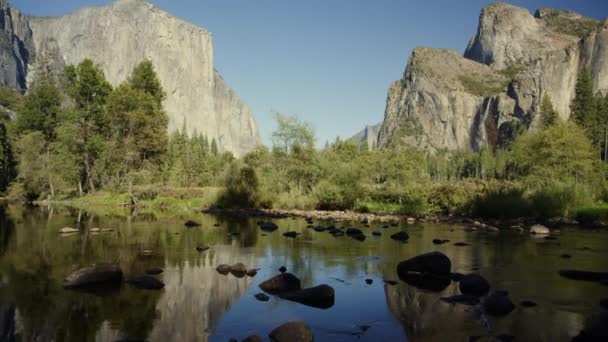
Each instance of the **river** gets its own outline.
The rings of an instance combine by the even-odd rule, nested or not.
[[[264,232],[256,224],[257,219],[231,219],[196,213],[176,215],[157,213],[136,214],[121,210],[94,213],[73,209],[28,208],[4,205],[0,207],[0,341],[111,341],[124,340],[169,341],[226,341],[257,334],[267,341],[269,332],[280,324],[293,320],[303,320],[311,327],[317,341],[468,341],[471,336],[511,335],[522,341],[567,341],[580,332],[588,321],[600,313],[599,300],[608,296],[608,287],[597,283],[568,280],[557,275],[560,269],[608,270],[608,234],[606,230],[561,229],[554,240],[535,238],[517,231],[489,232],[474,231],[467,226],[421,223],[384,227],[380,224],[314,222],[361,228],[368,237],[361,242],[345,236],[337,237],[308,228],[305,220],[288,218],[272,220],[280,227],[273,233]],[[441,292],[424,291],[398,280],[396,265],[401,261],[437,249],[452,259],[452,272],[476,272],[488,279],[493,289],[507,290],[517,308],[506,317],[483,319],[474,307],[443,302],[440,297],[458,294],[458,283],[453,283]],[[163,273],[157,276],[166,286],[161,291],[139,290],[125,284],[117,291],[104,295],[85,293],[62,289],[63,279],[77,268],[101,261],[118,262],[126,277],[140,275],[150,268],[163,268]],[[328,283],[335,291],[335,304],[329,309],[314,308],[272,296],[269,302],[258,301],[253,295],[262,292],[257,285],[278,273],[281,265],[301,279],[303,288]],[[238,263],[260,269],[256,277],[238,277],[216,273],[216,265]],[[393,240],[388,236],[401,230],[407,231],[411,237],[406,244]],[[79,227],[81,232],[65,236],[57,233],[61,227]],[[188,229],[184,226],[185,219],[197,220],[202,226]],[[535,301],[539,306],[527,309],[518,304],[524,300]],[[281,236],[288,230],[302,233],[294,239]],[[111,232],[95,233],[88,230],[94,227],[111,228]],[[451,242],[437,246],[431,241],[437,237]],[[211,247],[205,253],[195,250],[200,243]],[[383,279],[399,281],[396,285],[386,284]],[[573,255],[569,260],[559,257],[565,253]],[[455,246],[454,242],[465,242],[470,246]],[[371,236],[373,231],[381,232],[381,237]]]

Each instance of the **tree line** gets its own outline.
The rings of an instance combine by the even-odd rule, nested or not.
[[[221,152],[217,141],[195,132],[188,134],[185,123],[182,129],[167,134],[168,119],[162,105],[165,93],[150,61],[144,61],[135,67],[128,78],[115,89],[109,84],[99,66],[87,59],[76,66],[68,66],[60,78],[42,74],[32,85],[27,95],[23,97],[0,88],[0,129],[0,190],[25,199],[77,197],[103,190],[118,193],[136,192],[137,186],[170,187],[221,187],[225,189],[216,205],[295,209],[353,210],[418,214],[435,213],[458,213],[472,215],[500,216],[508,212],[504,207],[515,208],[513,215],[572,216],[578,207],[598,205],[608,200],[605,163],[608,155],[608,97],[593,93],[591,77],[586,69],[582,71],[577,82],[570,121],[564,122],[554,108],[548,95],[542,95],[534,128],[519,133],[506,147],[485,146],[479,151],[436,151],[432,153],[405,146],[369,150],[339,139],[317,150],[313,126],[295,116],[275,113],[277,127],[272,136],[272,147],[259,146],[239,160],[228,152]],[[11,111],[17,112],[17,120],[11,120]]]

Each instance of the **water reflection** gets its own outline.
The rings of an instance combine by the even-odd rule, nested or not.
[[[305,320],[312,328],[318,341],[370,341],[387,340],[440,341],[447,337],[465,341],[471,336],[506,333],[524,340],[552,341],[569,339],[583,328],[587,318],[597,313],[597,301],[605,294],[602,285],[566,280],[556,274],[561,267],[601,270],[608,268],[608,236],[605,232],[564,230],[558,241],[534,240],[517,233],[486,234],[449,226],[433,225],[411,225],[400,227],[362,229],[368,236],[365,243],[308,229],[304,220],[278,219],[279,230],[267,233],[258,228],[254,219],[235,220],[199,214],[136,213],[114,209],[110,212],[94,213],[71,209],[0,207],[0,340],[33,341],[113,341],[121,339],[137,339],[153,341],[225,341],[232,337],[240,339],[253,334],[265,336],[276,326],[290,320]],[[477,271],[488,278],[494,289],[507,289],[516,303],[525,299],[540,303],[536,308],[520,308],[505,318],[484,320],[473,308],[445,303],[438,298],[459,294],[456,283],[443,284],[439,292],[425,291],[400,281],[394,286],[383,283],[384,279],[397,280],[396,265],[400,260],[438,249],[450,257],[454,271],[465,273]],[[118,262],[127,277],[141,275],[149,268],[162,268],[164,272],[157,277],[165,283],[163,291],[143,291],[124,285],[118,291],[103,296],[64,290],[61,286],[64,277],[75,269],[100,261]],[[303,289],[326,283],[335,289],[335,304],[325,310],[273,297],[266,303],[254,299],[260,282],[277,274],[281,265],[299,277]],[[261,269],[255,278],[219,274],[214,268],[220,264],[238,264]],[[388,236],[404,228],[410,235],[410,241],[404,244],[391,240]],[[465,248],[450,243],[439,246],[431,244],[436,238],[469,243]],[[57,231],[62,227],[80,227],[80,233],[62,237]],[[196,219],[203,227],[189,229],[182,226],[185,219]],[[287,239],[281,234],[289,230],[301,233],[296,239]],[[201,254],[195,249],[201,243],[212,247]],[[573,260],[564,260],[558,256],[565,252],[573,254]],[[90,232],[92,227],[112,229],[106,232]],[[373,238],[370,232],[377,229],[384,234]]]

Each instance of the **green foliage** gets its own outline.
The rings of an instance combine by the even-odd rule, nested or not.
[[[554,124],[559,119],[559,115],[554,108],[550,96],[547,94],[545,94],[542,99],[540,110],[540,118],[542,127],[548,127]]]
[[[478,75],[461,75],[459,79],[461,83],[464,87],[467,92],[475,95],[480,96],[487,97],[497,95],[501,93],[505,90],[509,81],[501,77],[486,77]]]
[[[166,95],[157,76],[152,63],[150,60],[145,60],[134,68],[130,78],[128,79],[128,83],[131,88],[138,90],[150,95],[155,100],[156,104],[159,108],[162,106],[162,102],[166,97]]]
[[[249,166],[243,166],[236,162],[232,162],[229,167],[226,174],[224,183],[225,187],[225,192],[219,199],[217,204],[221,207],[236,207],[249,208],[254,207],[258,204],[259,194],[259,184],[257,175],[255,169]]]
[[[47,144],[53,141],[55,137],[55,130],[59,123],[59,117],[61,109],[61,94],[59,90],[55,85],[52,80],[40,80],[31,87],[28,95],[24,98],[22,110],[19,113],[17,120],[17,128],[18,132],[35,131],[39,131],[43,133],[44,139]]]
[[[590,32],[598,26],[598,24],[596,20],[589,18],[570,18],[563,16],[558,13],[557,13],[544,17],[545,21],[550,28],[558,32],[582,38],[586,37]]]
[[[312,127],[309,123],[300,121],[297,116],[293,115],[290,116],[275,112],[275,119],[277,123],[277,129],[273,132],[272,137],[274,147],[286,153],[291,149],[298,147],[306,150],[310,150],[314,148],[314,132]]]
[[[532,188],[538,188],[554,181],[562,182],[589,183],[596,175],[595,157],[592,146],[581,128],[574,124],[558,122],[550,127],[533,132],[526,132],[516,139],[512,148],[512,155],[515,173],[526,184]]]
[[[10,183],[15,177],[15,163],[12,146],[10,140],[5,124],[2,122],[0,122],[0,192],[4,192],[7,188]]]
[[[2,84],[0,84],[0,105],[13,111],[19,111],[21,107],[23,99],[23,96],[17,92]]]

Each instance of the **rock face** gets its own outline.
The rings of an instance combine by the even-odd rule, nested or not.
[[[484,146],[499,146],[509,141],[519,128],[533,128],[537,126],[540,103],[544,94],[548,94],[561,118],[565,120],[570,116],[570,105],[579,71],[585,66],[592,72],[595,91],[608,92],[608,21],[599,22],[568,11],[540,9],[533,15],[525,9],[502,3],[495,3],[484,8],[480,16],[478,31],[469,44],[463,56],[453,51],[425,48],[417,48],[413,51],[402,79],[393,83],[389,90],[384,120],[377,140],[380,147],[396,144],[413,146],[433,151],[444,149],[452,150],[463,149],[478,150]]]
[[[368,125],[361,131],[356,134],[350,138],[348,140],[356,144],[361,150],[365,145],[370,149],[374,149],[377,147],[379,131],[381,127],[381,123],[374,125]]]
[[[176,18],[143,0],[120,0],[108,6],[85,8],[61,17],[26,17],[7,5],[7,0],[0,0],[0,16],[4,18],[0,40],[0,78],[6,85],[24,92],[40,70],[45,69],[57,73],[66,65],[78,63],[88,57],[103,68],[106,78],[115,86],[127,78],[133,67],[146,58],[152,61],[167,95],[164,105],[168,115],[170,131],[186,127],[189,133],[197,132],[205,134],[210,138],[216,138],[222,151],[230,151],[239,157],[261,143],[253,113],[226,84],[214,67],[213,58],[212,36],[208,31]]]

